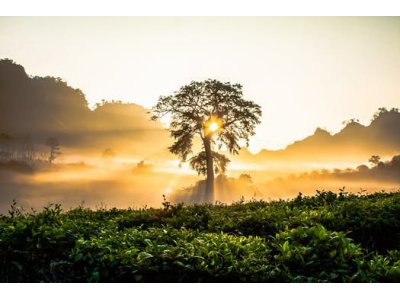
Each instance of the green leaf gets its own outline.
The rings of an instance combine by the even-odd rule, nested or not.
[[[141,260],[145,260],[153,257],[153,255],[149,253],[145,252],[141,252],[138,256],[138,259]]]
[[[285,241],[283,245],[282,246],[282,251],[285,252],[289,251],[289,241]]]
[[[101,281],[100,280],[100,273],[97,271],[93,272],[92,271],[91,277],[92,281],[97,282]]]

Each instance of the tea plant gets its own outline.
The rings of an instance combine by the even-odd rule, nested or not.
[[[307,197],[300,195],[291,201],[264,202],[260,201],[238,202],[231,205],[211,204],[188,206],[171,204],[161,209],[149,208],[136,210],[130,209],[104,209],[92,210],[81,207],[68,211],[63,211],[60,205],[51,205],[38,212],[23,212],[14,201],[8,215],[0,215],[0,282],[7,282],[400,282],[400,193],[379,193],[368,195],[319,191],[315,196]]]

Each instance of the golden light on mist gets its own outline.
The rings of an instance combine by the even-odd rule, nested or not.
[[[167,187],[165,190],[164,194],[167,195],[171,194],[173,191],[174,190],[170,187]]]

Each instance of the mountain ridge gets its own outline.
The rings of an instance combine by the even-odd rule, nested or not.
[[[103,102],[91,110],[83,92],[79,89],[72,88],[60,78],[47,76],[48,77],[29,76],[25,71],[24,67],[8,59],[0,60],[0,110],[2,114],[0,121],[0,132],[17,135],[31,135],[42,142],[48,137],[52,136],[59,137],[65,146],[88,148],[121,147],[125,145],[131,145],[127,152],[135,150],[141,152],[140,148],[162,147],[166,151],[170,139],[167,132],[160,123],[150,121],[148,114],[149,110],[134,103],[123,103],[119,101]],[[340,159],[353,159],[358,156],[368,156],[373,154],[386,155],[394,155],[400,152],[400,114],[397,107],[389,110],[381,108],[373,118],[370,124],[365,126],[353,120],[346,124],[338,133],[332,134],[324,129],[317,128],[313,134],[287,145],[284,149],[276,150],[263,149],[254,155],[244,147],[236,158],[242,161],[257,162],[276,160],[301,160],[322,161]],[[156,146],[155,141],[159,141]]]

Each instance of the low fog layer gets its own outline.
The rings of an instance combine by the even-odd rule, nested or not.
[[[175,186],[185,186],[198,179],[193,175],[181,176],[177,173],[165,173],[152,170],[152,168],[141,164],[128,165],[109,162],[96,165],[76,164],[60,164],[35,166],[35,170],[31,171],[12,170],[9,166],[0,168],[0,190],[1,196],[0,211],[5,212],[14,198],[18,204],[26,208],[32,208],[39,209],[50,203],[62,203],[64,208],[76,207],[82,204],[87,207],[130,207],[161,206],[162,200],[162,194],[169,194]]]
[[[204,195],[204,180],[199,180],[197,176],[188,173],[176,166],[177,172],[166,172],[155,169],[153,165],[142,162],[133,165],[116,163],[111,161],[104,161],[95,166],[82,163],[72,164],[37,164],[33,170],[24,164],[0,164],[0,188],[2,200],[0,204],[0,212],[6,212],[13,199],[17,200],[18,204],[26,208],[32,208],[39,209],[50,203],[62,203],[64,208],[76,207],[82,204],[87,207],[118,207],[122,208],[151,206],[160,207],[162,203],[164,194],[168,202],[194,204],[200,202]],[[221,175],[216,178],[216,201],[226,203],[236,202],[243,198],[247,200],[254,198],[268,201],[281,198],[292,198],[300,192],[304,194],[314,194],[316,190],[330,190],[337,191],[344,186],[346,191],[357,193],[373,192],[382,190],[391,191],[400,189],[400,154],[387,161],[378,161],[373,165],[369,163],[353,169],[316,170],[309,172],[281,177],[266,181],[261,179],[259,173],[253,173],[243,174],[237,177]]]

